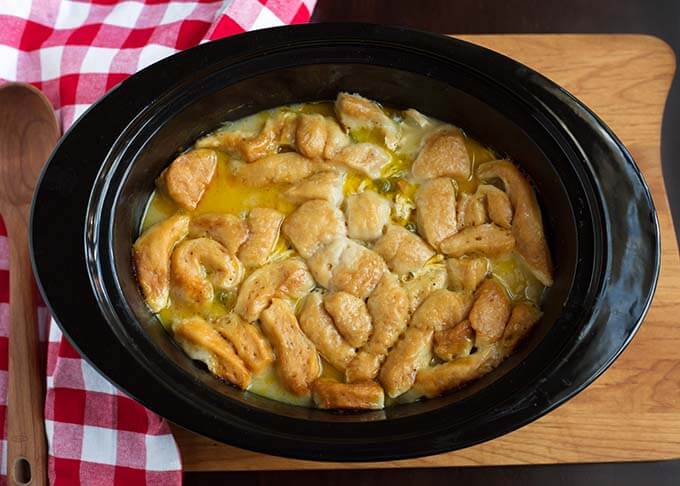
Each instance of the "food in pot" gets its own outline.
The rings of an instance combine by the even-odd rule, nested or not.
[[[357,94],[340,93],[335,102],[316,102],[280,107],[227,123],[178,156],[160,175],[132,251],[136,274],[144,300],[187,354],[220,378],[241,389],[289,403],[326,409],[375,409],[445,393],[487,374],[515,350],[541,317],[540,305],[544,289],[553,284],[553,270],[540,210],[533,188],[517,165],[476,142],[460,129],[415,111],[389,109]]]

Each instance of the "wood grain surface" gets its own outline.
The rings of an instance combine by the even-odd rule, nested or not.
[[[10,83],[0,86],[0,211],[6,224],[10,245],[10,321],[9,360],[7,384],[7,479],[10,484],[47,485],[47,454],[44,424],[44,378],[41,367],[35,303],[36,299],[28,245],[29,234],[28,227],[30,205],[35,184],[43,166],[59,139],[59,130],[51,104],[40,91],[29,85]]]
[[[631,344],[610,369],[593,384],[569,402],[535,422],[495,440],[456,452],[409,460],[374,463],[329,463],[294,460],[264,455],[224,445],[174,426],[173,431],[181,449],[185,470],[251,470],[427,467],[653,460],[680,458],[680,261],[663,181],[660,159],[660,127],[665,101],[675,69],[675,57],[670,47],[658,38],[638,35],[486,35],[459,37],[509,56],[539,71],[567,89],[594,110],[617,134],[633,155],[651,188],[658,213],[662,240],[661,274],[654,302],[643,325]]]

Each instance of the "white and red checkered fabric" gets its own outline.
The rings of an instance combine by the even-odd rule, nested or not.
[[[11,81],[29,82],[43,91],[54,106],[63,130],[67,129],[86,108],[122,80],[153,62],[199,43],[255,29],[308,21],[316,0],[127,0],[0,0],[0,83]],[[84,361],[65,339],[44,308],[38,308],[40,336],[47,336],[47,391],[45,412],[49,449],[49,478],[53,485],[135,485],[140,484],[169,485],[182,483],[181,462],[178,449],[166,422],[117,390]],[[6,484],[6,435],[5,420],[8,358],[9,300],[9,248],[4,225],[0,219],[0,484]]]

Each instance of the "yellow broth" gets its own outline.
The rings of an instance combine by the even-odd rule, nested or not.
[[[397,110],[385,110],[402,125],[405,142],[397,153],[386,148],[380,135],[372,130],[358,130],[350,132],[350,138],[356,142],[370,142],[379,145],[390,154],[391,159],[382,170],[381,178],[374,180],[349,169],[343,189],[346,195],[367,190],[376,191],[393,202],[392,221],[415,231],[414,197],[417,185],[408,179],[411,165],[423,138],[441,126],[441,122],[431,119],[432,125],[422,129],[406,123]],[[196,209],[187,213],[161,192],[155,190],[149,201],[141,226],[141,231],[177,212],[185,212],[191,216],[213,212],[243,215],[254,207],[269,207],[288,215],[297,207],[284,199],[283,192],[289,185],[277,185],[260,188],[248,187],[232,175],[230,156],[215,149],[218,154],[217,172]],[[539,304],[545,287],[528,270],[522,258],[514,253],[500,258],[491,258],[491,272],[505,288],[513,301],[526,300]],[[262,112],[234,122],[228,122],[219,130],[239,130],[256,134],[268,119],[280,111],[312,113],[334,116],[333,102],[319,102],[288,106]],[[273,365],[253,377],[248,391],[279,401],[301,406],[313,406],[311,398],[297,396],[289,392],[279,379]],[[466,145],[472,164],[472,175],[469,180],[457,183],[459,192],[475,193],[479,182],[474,175],[476,165],[499,158],[491,149],[466,136]],[[233,307],[237,293],[217,293],[213,302],[198,311],[201,316],[210,320],[226,315]],[[157,315],[169,333],[173,322],[197,314],[197,310],[172,302]],[[285,238],[280,236],[270,261],[297,255]],[[342,380],[342,374],[322,359],[322,375]],[[406,396],[396,400],[386,399],[386,405],[408,401]],[[438,254],[430,264],[441,264],[443,257]]]

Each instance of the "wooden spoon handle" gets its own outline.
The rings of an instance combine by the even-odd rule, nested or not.
[[[46,439],[43,417],[44,403],[44,391],[43,378],[40,369],[40,356],[35,305],[35,293],[28,244],[28,225],[25,214],[14,210],[5,215],[10,242],[10,319],[8,404],[7,411],[8,453],[7,467],[9,484],[40,486],[47,484],[47,462]]]

